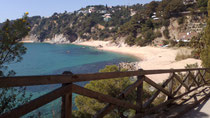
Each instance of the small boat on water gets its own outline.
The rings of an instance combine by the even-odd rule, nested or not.
[[[70,53],[69,49],[68,51],[67,49],[66,53]]]

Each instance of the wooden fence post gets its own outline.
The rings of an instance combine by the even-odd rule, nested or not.
[[[188,85],[189,89],[190,88],[189,83],[190,85],[189,78],[188,76],[185,81],[185,84]],[[189,71],[188,73],[190,74],[192,72]],[[185,89],[185,92],[187,92],[187,89]]]
[[[200,73],[203,79],[204,83],[204,84],[208,84],[207,83],[205,79],[205,75],[207,70],[204,70],[202,74],[200,71]]]
[[[61,118],[72,118],[72,87],[67,94],[66,92],[66,95],[62,96],[62,100],[61,113]],[[65,75],[73,75],[73,73],[69,71],[66,71],[62,73]],[[67,84],[62,84],[62,87],[68,85],[73,83],[65,83]]]
[[[173,86],[174,82],[173,81],[173,77],[170,82],[168,84],[168,89],[170,94],[172,95],[173,91]],[[173,73],[170,73],[169,77],[170,79],[173,75],[174,76],[175,73],[171,74]],[[170,98],[172,97],[168,96],[168,100],[172,99]]]
[[[195,74],[195,80],[198,82],[196,83],[200,84],[199,81],[199,69]],[[200,85],[198,85],[198,86],[199,86]]]
[[[136,111],[136,114],[142,113],[141,112],[143,104],[143,81],[137,88],[137,95],[136,104],[140,106],[140,109]],[[140,80],[144,79],[144,75],[140,75],[142,76],[137,76],[137,79]],[[139,69],[139,71],[142,71],[144,69]]]

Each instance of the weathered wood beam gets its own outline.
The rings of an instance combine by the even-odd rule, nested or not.
[[[194,88],[189,91],[182,94],[176,97],[174,97],[175,100],[180,98],[194,91],[195,90],[196,90],[201,87],[205,85],[206,84],[203,84],[199,86]]]
[[[142,116],[149,115],[149,114],[154,112],[157,111],[157,110],[167,106],[169,104],[176,100],[181,98],[186,95],[194,91],[195,90],[199,89],[200,87],[204,86],[204,84],[191,90],[179,96],[175,97],[173,98],[175,99],[171,99],[164,102],[156,106],[145,110],[144,114],[139,114]]]
[[[195,77],[190,71],[190,76],[192,77],[193,81],[193,83],[188,87],[190,88],[194,83],[195,82],[198,87],[199,85],[199,84],[196,80],[197,75],[198,77],[198,72]]]
[[[190,90],[188,86],[183,82],[179,76],[175,74],[175,78],[185,87],[188,91]]]
[[[158,90],[152,95],[153,96],[149,98],[148,101],[147,100],[143,106],[143,108],[147,108],[155,99],[159,94],[159,93],[162,91]],[[174,75],[172,74],[173,75],[168,78],[170,79],[168,79],[162,84],[162,88],[166,87],[169,82],[173,79]]]
[[[60,97],[64,95],[70,91],[72,87],[71,85],[67,85],[69,86],[62,87],[57,89],[42,96],[33,100],[32,100],[29,102],[21,106],[14,109],[9,112],[5,113],[0,116],[0,118],[17,118],[22,116],[42,106]]]
[[[126,101],[120,100],[111,96],[102,94],[97,92],[95,92],[91,90],[81,87],[77,85],[72,85],[72,91],[75,93],[88,97],[93,98],[100,101],[113,104],[115,105],[129,109],[132,109],[137,110],[141,107],[140,106],[132,104]]]
[[[167,91],[159,85],[157,84],[147,77],[146,78],[145,76],[144,81],[151,85],[165,94],[170,97],[173,98],[173,96]]]
[[[209,68],[197,68],[195,69],[173,69],[155,70],[148,70],[136,71],[118,72],[99,73],[89,74],[78,74],[71,76],[73,75],[54,75],[36,76],[26,76],[8,77],[0,77],[0,88],[7,87],[26,86],[38,85],[55,84],[69,83],[85,81],[97,80],[124,77],[139,76],[143,75],[160,74],[177,72],[181,72],[197,70],[206,70]]]
[[[181,89],[182,85],[181,83],[175,90],[173,94],[174,97],[180,89]],[[188,76],[189,77],[190,76],[190,72],[188,72],[183,81],[184,82],[189,80]]]
[[[124,98],[129,95],[129,92],[130,94],[132,90],[133,90],[142,83],[143,83],[143,80],[137,80],[137,81],[125,89],[119,96],[120,97],[116,97],[120,99]],[[105,106],[102,110],[95,115],[94,118],[102,118],[103,117],[114,109],[116,108],[116,106],[112,104],[109,103],[109,104]]]
[[[62,97],[62,103],[61,110],[62,108],[61,113],[61,118],[72,118],[72,85],[71,88],[70,88],[68,93],[63,96]],[[64,84],[62,85],[63,87],[68,86],[73,84]]]
[[[202,75],[201,71],[199,71],[199,73],[204,83],[206,83],[204,76],[205,76],[206,71],[205,69]]]
[[[199,72],[197,70],[196,76],[195,74],[194,80],[197,86],[199,86]]]
[[[169,83],[168,85],[169,93],[172,94],[173,94],[173,83],[174,85],[173,78]]]
[[[143,104],[143,81],[137,88],[137,92],[136,95],[137,93],[136,103],[139,107],[140,105],[140,109],[136,110],[136,114],[137,114],[141,113]],[[137,79],[140,80],[144,80],[144,76],[138,76]]]

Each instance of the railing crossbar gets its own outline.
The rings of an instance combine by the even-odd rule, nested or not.
[[[111,111],[118,107],[122,107],[128,109],[135,109],[137,114],[141,114],[140,117],[159,108],[158,106],[164,106],[174,101],[207,84],[208,80],[205,80],[205,75],[208,69],[209,68],[199,68],[197,69],[181,69],[159,70],[143,70],[124,72],[115,72],[103,73],[87,74],[65,75],[36,76],[10,77],[0,77],[0,88],[8,87],[27,86],[35,85],[58,84],[62,84],[63,86],[57,89],[31,101],[10,111],[10,112],[2,114],[0,118],[9,117],[20,117],[48,103],[62,96],[62,118],[70,118],[72,113],[72,93],[76,93],[88,97],[93,98],[102,102],[108,103],[108,105],[97,114],[93,118],[99,118],[103,117]],[[124,91],[120,93],[118,97],[114,97],[97,92],[81,87],[72,83],[76,82],[107,79],[111,79],[123,77],[130,77],[132,76],[137,76],[138,78],[136,82],[127,87]],[[143,105],[143,80],[149,84],[157,89],[157,90]],[[162,85],[159,85],[145,75],[159,74],[163,74],[166,73],[173,73]],[[170,98],[168,100],[157,106],[149,109],[148,108],[150,105],[161,92],[165,94]],[[131,103],[122,99],[129,95],[132,91],[136,89],[137,87],[137,97],[136,104]],[[173,78],[175,78],[180,84],[173,93]],[[177,93],[181,88],[183,85],[188,91],[178,96],[176,96]],[[183,80],[174,72],[188,72]],[[184,82],[191,77],[193,81],[189,86]],[[192,75],[191,71],[197,71],[196,75]],[[191,88],[194,83],[198,86],[192,89]],[[164,88],[169,85],[169,92]],[[201,70],[205,70],[202,75]],[[203,85],[201,81],[205,82]]]
[[[10,112],[2,114],[0,117],[1,118],[13,118],[20,117],[40,107],[60,97],[66,94],[67,93],[68,93],[72,86],[71,85],[67,85],[69,86],[61,87],[40,97],[30,101],[30,102],[27,103],[10,111]]]
[[[126,88],[125,91],[122,92],[117,98],[121,99],[127,97],[128,94],[131,93],[132,89],[133,90],[142,83],[143,83],[143,78],[142,80],[138,80],[131,85]],[[109,104],[105,106],[102,110],[95,115],[94,118],[102,118],[103,117],[111,111],[116,108],[116,105],[110,104],[109,102]]]
[[[175,90],[173,94],[174,97],[180,89],[181,89],[182,85],[181,83]],[[183,81],[184,83],[188,78],[188,82],[189,81],[188,77],[190,76],[190,72],[188,72]]]
[[[172,69],[154,70],[146,70],[136,71],[118,72],[111,72],[103,73],[85,74],[76,74],[72,76],[73,75],[54,75],[36,76],[26,76],[8,77],[0,77],[0,88],[8,87],[27,86],[39,85],[54,84],[72,83],[75,82],[88,81],[97,80],[108,79],[124,77],[128,77],[145,75],[160,74],[178,72],[192,71],[199,70],[205,70],[208,68],[200,68],[196,69]]]

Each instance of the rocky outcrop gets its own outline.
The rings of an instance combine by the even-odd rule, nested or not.
[[[81,43],[82,42],[87,41],[87,40],[80,37],[79,37],[73,42],[72,43],[78,44],[76,43]]]
[[[23,42],[39,42],[39,41],[36,35],[30,34],[32,35],[29,35],[22,39]]]
[[[119,63],[119,68],[123,68],[128,70],[129,71],[134,71],[140,69],[139,65],[138,67],[139,62],[130,62],[132,63],[121,62],[123,63]]]
[[[57,35],[56,35],[52,38],[51,39],[49,38],[44,40],[43,42],[57,44],[65,44],[70,43],[70,39],[69,41],[63,34],[59,34]]]

